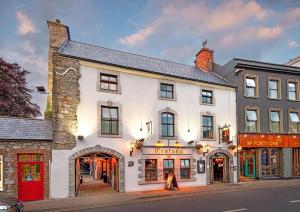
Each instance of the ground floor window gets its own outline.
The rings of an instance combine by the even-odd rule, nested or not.
[[[3,155],[0,155],[0,191],[4,190],[3,189]]]
[[[174,173],[174,160],[172,159],[164,159],[163,162],[163,173],[164,179],[167,179],[169,174],[172,173]]]
[[[300,176],[300,148],[294,148],[293,151],[293,176]]]
[[[261,161],[262,177],[279,176],[280,176],[280,152],[278,148],[263,148],[261,151]]]
[[[181,179],[189,179],[190,177],[190,160],[188,159],[181,159],[180,162],[180,175]]]
[[[153,180],[157,180],[157,159],[146,159],[145,162],[145,180],[148,181]]]
[[[241,172],[240,172],[242,176],[246,177],[255,178],[256,176],[256,149],[243,149],[240,153],[240,168]]]

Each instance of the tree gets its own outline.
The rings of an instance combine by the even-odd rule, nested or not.
[[[32,89],[27,88],[26,75],[31,73],[21,68],[17,63],[9,63],[5,61],[1,56],[0,59],[0,116],[4,116],[21,117],[30,118],[37,117],[41,115],[40,111],[40,107],[36,104],[32,103],[31,101],[32,95],[31,97]]]

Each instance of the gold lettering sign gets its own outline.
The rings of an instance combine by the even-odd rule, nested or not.
[[[189,155],[193,154],[193,148],[189,148],[175,147],[143,147],[143,154],[150,155],[150,154],[157,155]]]

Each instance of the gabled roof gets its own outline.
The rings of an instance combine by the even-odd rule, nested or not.
[[[206,72],[202,70],[192,66],[177,63],[155,58],[119,51],[97,46],[92,45],[70,40],[69,40],[59,49],[58,53],[62,55],[88,61],[115,66],[127,68],[139,71],[147,72],[184,79],[215,84],[233,87],[228,81],[220,76],[213,72]]]
[[[0,140],[52,140],[52,121],[50,120],[36,119],[25,118],[7,117],[0,117]]]
[[[296,57],[292,59],[291,59],[287,62],[284,64],[288,65],[292,65],[300,61],[300,55]]]

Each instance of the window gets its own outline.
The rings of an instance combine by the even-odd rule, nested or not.
[[[209,90],[202,90],[202,103],[207,104],[213,104],[213,92]]]
[[[288,99],[291,100],[295,100],[299,99],[297,97],[297,83],[295,82],[288,82]]]
[[[162,98],[173,99],[174,97],[174,86],[172,84],[168,84],[162,83],[160,85],[160,97]]]
[[[203,116],[202,119],[202,126],[203,130],[202,135],[203,133],[203,138],[209,139],[213,139],[213,116]]]
[[[162,134],[162,137],[174,137],[174,114],[166,112],[164,113],[162,113],[161,116]]]
[[[167,179],[169,174],[172,173],[174,173],[174,160],[172,159],[164,159],[163,162],[163,173],[164,179]]]
[[[246,90],[245,95],[248,97],[256,97],[257,95],[257,85],[256,80],[257,82],[256,78],[248,77],[246,77]]]
[[[146,181],[157,180],[157,160],[155,159],[146,159],[145,162],[145,179]]]
[[[270,114],[270,131],[273,132],[280,132],[280,112],[278,111],[271,111]]]
[[[291,134],[292,133],[300,133],[300,126],[299,113],[297,112],[290,112],[290,126],[289,126]]]
[[[258,130],[258,126],[257,122],[258,124],[257,110],[247,110],[246,113],[246,131],[253,132],[257,132]]]
[[[118,119],[118,108],[116,107],[110,107],[102,106],[101,109],[101,133],[104,134],[118,135],[119,134]]]
[[[101,73],[100,74],[100,86],[101,90],[116,91],[117,91],[117,85],[118,87],[117,83],[118,85],[117,77],[116,75],[112,75]]]
[[[263,148],[261,152],[261,169],[262,175],[263,177],[280,176],[280,153],[279,149],[273,148]]]
[[[269,80],[269,98],[274,99],[279,99],[279,81],[277,80]]]
[[[190,160],[188,159],[181,159],[180,162],[180,175],[181,179],[189,179],[190,177]]]
[[[0,191],[3,191],[3,155],[0,155]]]

